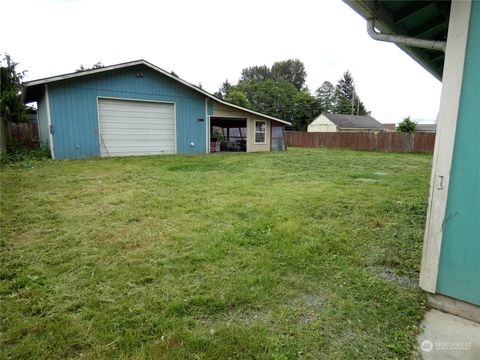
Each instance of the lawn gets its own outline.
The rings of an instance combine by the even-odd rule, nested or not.
[[[216,358],[309,359],[380,359],[411,358],[426,299],[417,286],[432,156],[417,154],[392,154],[319,149],[290,149],[287,153],[188,155],[98,159],[75,161],[24,161],[1,168],[1,358],[96,358],[207,359]]]

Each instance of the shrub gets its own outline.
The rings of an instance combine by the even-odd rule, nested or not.
[[[1,152],[0,157],[0,165],[12,164],[13,163],[28,161],[35,161],[49,159],[50,157],[50,152],[48,144],[44,144],[39,147],[40,148],[30,149],[19,147],[9,147]]]
[[[399,132],[415,132],[416,130],[416,123],[409,118],[411,117],[407,117],[398,125],[397,130]]]

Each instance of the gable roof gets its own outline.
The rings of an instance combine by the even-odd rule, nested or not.
[[[384,126],[379,122],[370,116],[347,115],[343,114],[321,113],[326,117],[338,127],[342,129],[373,129],[384,130]]]
[[[259,116],[278,122],[288,125],[292,125],[290,122],[267,115],[236,105],[220,99],[200,88],[172,74],[165,70],[160,68],[145,60],[142,59],[113,65],[77,72],[76,72],[45,78],[24,82],[22,89],[22,102],[28,102],[35,101],[32,92],[35,89],[46,84],[74,78],[120,69],[133,66],[142,65],[146,66],[161,74],[186,86],[219,103]]]

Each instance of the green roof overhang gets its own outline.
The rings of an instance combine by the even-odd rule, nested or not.
[[[387,34],[400,35],[427,40],[446,41],[449,21],[451,1],[406,1],[400,0],[396,1],[380,0],[371,1],[361,0],[344,0],[349,6],[366,19],[375,19],[375,27],[383,33]],[[401,45],[397,45],[439,80],[442,80],[443,67],[445,55],[442,51],[418,48]]]

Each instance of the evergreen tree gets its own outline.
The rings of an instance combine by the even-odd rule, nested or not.
[[[352,74],[348,70],[344,73],[342,78],[338,80],[337,86],[335,112],[345,114],[366,115],[367,111],[363,103],[358,96],[356,92],[355,83]],[[349,106],[346,104],[349,103]]]
[[[397,128],[397,132],[415,132],[416,130],[416,123],[411,120],[410,117],[407,117],[399,124]]]
[[[213,95],[220,99],[224,100],[232,87],[231,83],[226,79],[217,92],[216,91]]]
[[[21,99],[22,79],[24,78],[26,71],[17,72],[16,68],[18,64],[14,62],[8,54],[5,54],[0,63],[0,115],[8,121],[16,123],[25,121],[26,117],[26,108]]]

